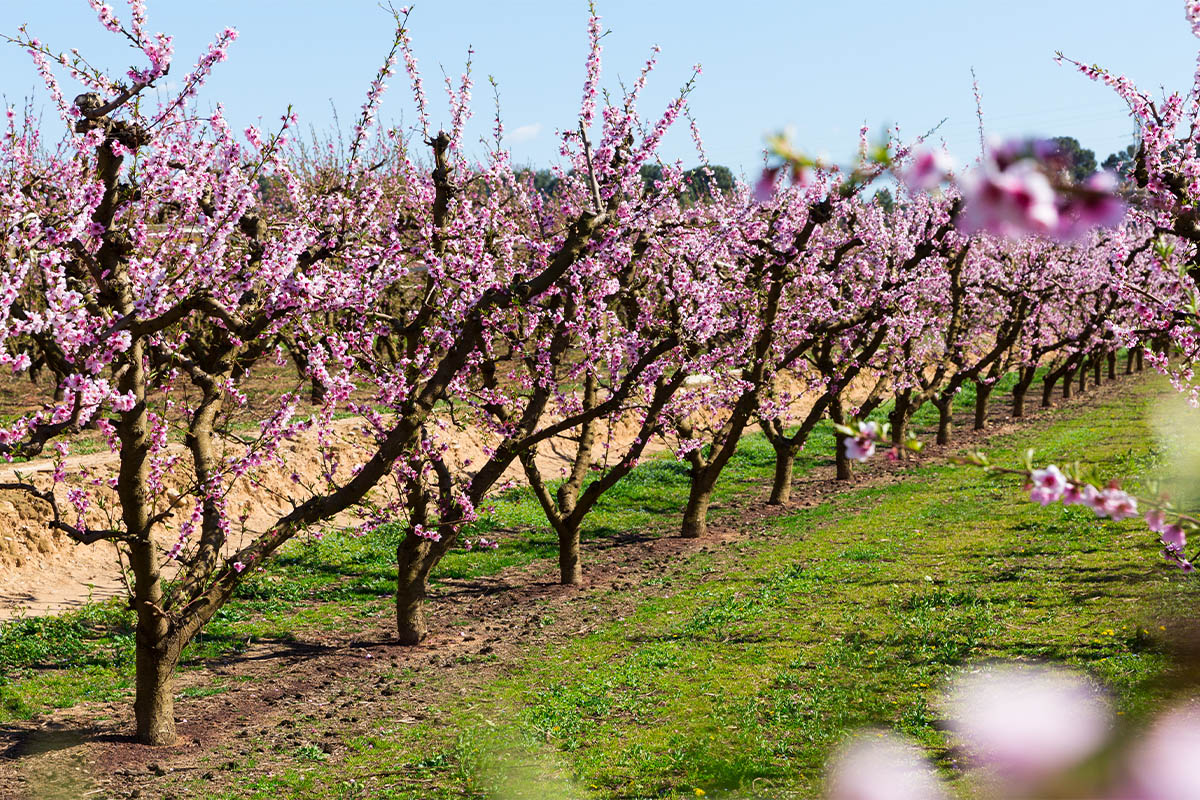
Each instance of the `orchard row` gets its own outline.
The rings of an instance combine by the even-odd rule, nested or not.
[[[1156,106],[1123,81],[1098,72],[1130,101],[1144,129],[1135,172],[1123,185],[1106,176],[1072,184],[1040,142],[997,146],[977,171],[956,176],[922,143],[867,147],[853,170],[821,166],[783,149],[758,186],[723,190],[710,173],[660,161],[659,145],[668,128],[689,124],[689,83],[658,116],[643,117],[638,98],[658,58],[655,51],[633,83],[599,103],[602,24],[592,14],[581,113],[561,134],[561,164],[550,192],[509,160],[499,112],[483,158],[468,160],[464,131],[472,112],[472,74],[446,81],[449,129],[435,131],[402,9],[393,44],[346,146],[305,146],[290,111],[274,130],[233,130],[220,109],[202,113],[198,92],[237,35],[225,30],[161,104],[149,99],[172,69],[172,38],[149,30],[141,0],[122,14],[91,0],[102,24],[141,53],[145,62],[114,79],[71,50],[62,55],[23,30],[14,41],[29,51],[61,119],[63,134],[45,132],[11,108],[0,144],[0,366],[13,373],[46,372],[44,405],[0,428],[0,451],[13,460],[51,457],[57,491],[21,477],[1,487],[41,498],[49,525],[82,544],[111,540],[126,554],[137,627],[136,721],[141,740],[159,745],[175,740],[171,681],[182,650],[232,595],[246,570],[259,568],[292,537],[356,507],[369,530],[398,519],[405,527],[397,564],[397,636],[406,644],[423,639],[426,577],[514,466],[522,470],[559,538],[562,581],[580,582],[580,526],[602,495],[635,467],[654,438],[666,439],[690,466],[691,489],[680,533],[703,537],[712,490],[746,428],[760,427],[778,454],[772,501],[787,503],[793,460],[820,419],[843,425],[888,407],[893,444],[904,447],[912,415],[925,404],[937,406],[939,442],[949,442],[953,397],[973,383],[980,428],[996,381],[1017,372],[1012,414],[1021,416],[1038,368],[1045,368],[1041,396],[1114,370],[1119,349],[1167,370],[1166,353],[1196,348],[1194,248],[1200,234],[1194,203],[1200,171],[1194,142],[1174,140],[1179,116],[1197,112],[1183,97]],[[321,451],[321,480],[294,479],[286,514],[254,531],[226,504],[231,487],[284,467],[284,446],[302,437]],[[249,433],[230,424],[251,374],[295,363],[319,402],[290,391]],[[387,81],[402,69],[417,108],[414,131],[381,128],[375,118]],[[70,460],[70,443],[86,428],[99,428],[118,466],[108,478]],[[481,463],[455,466],[449,456],[449,433],[461,424],[485,432],[491,443]],[[565,474],[545,474],[535,454],[552,439],[569,450]],[[842,435],[837,451],[839,476],[848,477],[857,439]],[[350,454],[334,423],[349,414],[361,422]],[[875,187],[896,177],[894,204],[875,199]],[[648,187],[644,166],[661,177]]]

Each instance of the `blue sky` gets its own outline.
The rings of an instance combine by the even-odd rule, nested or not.
[[[1148,89],[1189,87],[1199,44],[1184,21],[1182,0],[1052,0],[990,3],[943,0],[906,3],[750,0],[733,3],[632,0],[598,0],[606,29],[604,84],[634,77],[653,43],[664,49],[644,100],[644,115],[654,117],[699,61],[705,68],[691,101],[712,161],[752,174],[760,163],[764,134],[791,125],[801,147],[844,161],[855,152],[858,125],[900,124],[904,133],[915,136],[948,117],[939,134],[959,159],[970,160],[979,150],[969,70],[974,67],[983,91],[986,130],[993,135],[1074,135],[1101,158],[1129,142],[1132,128],[1122,103],[1111,91],[1052,61],[1054,50],[1123,72]],[[345,125],[357,115],[366,88],[391,42],[391,18],[372,0],[205,0],[150,0],[150,28],[175,34],[176,77],[224,26],[238,27],[241,37],[202,95],[204,103],[224,102],[227,116],[239,124],[275,120],[291,102],[304,122],[326,131],[332,124],[331,100]],[[497,78],[510,147],[518,161],[544,167],[558,159],[554,129],[572,125],[578,108],[586,51],[586,0],[417,0],[409,25],[433,104],[433,123],[449,119],[440,89],[442,70],[457,78],[469,44],[474,46],[477,82],[470,142],[487,134],[493,109],[487,74]],[[21,24],[57,50],[76,46],[93,61],[121,71],[131,63],[129,48],[100,28],[85,0],[4,0],[0,5],[0,32],[11,33]],[[11,103],[29,94],[38,82],[23,51],[0,47],[0,89]],[[381,116],[395,123],[415,120],[406,81],[400,74],[393,79]],[[664,156],[691,165],[697,160],[685,127],[665,141]],[[119,17],[126,13],[123,0],[110,0]]]

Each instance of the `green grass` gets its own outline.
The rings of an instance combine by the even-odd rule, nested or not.
[[[1164,695],[1161,677],[1168,665],[1157,622],[1190,611],[1200,593],[1195,582],[1167,571],[1159,564],[1151,537],[1137,522],[1112,525],[1084,510],[1034,507],[1010,480],[940,465],[911,469],[909,481],[849,491],[822,505],[776,518],[756,539],[682,561],[672,579],[645,592],[635,611],[587,635],[536,649],[510,675],[469,686],[469,699],[436,709],[437,722],[405,727],[380,718],[376,735],[359,738],[335,769],[287,771],[226,797],[493,797],[696,797],[808,797],[818,793],[824,761],[845,735],[864,727],[891,729],[918,739],[946,769],[951,761],[937,724],[937,699],[944,680],[965,664],[988,659],[1049,660],[1084,670],[1109,687],[1126,719],[1144,716]],[[997,459],[1015,462],[1028,445],[1047,461],[1086,454],[1106,477],[1135,476],[1153,465],[1146,421],[1155,383],[1131,400],[1060,416],[1052,425],[999,440],[990,448]],[[611,618],[601,598],[596,619]]]

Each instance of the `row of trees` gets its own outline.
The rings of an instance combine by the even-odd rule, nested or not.
[[[448,130],[434,131],[404,14],[346,149],[300,147],[290,112],[273,131],[234,131],[219,111],[200,114],[197,92],[237,35],[224,31],[164,103],[148,100],[171,68],[171,38],[148,32],[143,2],[132,1],[124,20],[95,0],[101,23],[146,59],[119,80],[20,32],[67,131],[52,141],[11,109],[0,145],[0,365],[18,375],[45,363],[60,377],[40,408],[0,427],[0,452],[13,461],[51,455],[58,491],[20,477],[0,488],[27,492],[44,501],[49,525],[82,544],[111,540],[126,554],[136,623],[136,718],[139,738],[154,745],[174,742],[172,679],[183,649],[233,594],[246,570],[259,568],[288,540],[357,506],[370,524],[401,519],[405,529],[397,553],[397,636],[416,644],[428,631],[423,602],[428,575],[511,468],[521,469],[559,538],[562,582],[581,581],[579,529],[602,495],[633,469],[653,437],[664,437],[690,468],[691,488],[680,534],[703,537],[713,488],[747,427],[761,428],[778,454],[772,502],[788,502],[793,461],[821,418],[844,424],[890,402],[893,437],[900,444],[914,412],[929,402],[940,411],[938,442],[949,442],[952,400],[965,384],[977,386],[976,427],[985,425],[991,388],[1006,372],[1020,373],[1012,413],[1020,415],[1038,366],[1048,367],[1044,395],[1108,364],[1158,318],[1143,296],[1175,300],[1188,290],[1177,268],[1192,240],[1172,250],[1158,221],[1140,213],[1119,229],[1073,231],[1069,241],[1003,238],[963,224],[973,207],[956,189],[928,193],[899,187],[891,205],[865,198],[860,174],[817,167],[795,184],[755,193],[715,167],[686,171],[656,155],[664,133],[687,114],[689,83],[651,124],[642,118],[637,101],[656,60],[652,55],[635,82],[598,109],[601,25],[593,13],[580,117],[561,138],[564,162],[552,189],[508,158],[499,116],[483,159],[468,161],[464,139],[473,80],[469,69],[448,87]],[[227,506],[230,490],[286,466],[282,452],[301,437],[318,451],[320,480],[295,480],[285,514],[253,530]],[[231,422],[248,401],[241,390],[251,375],[291,362],[314,389],[310,407],[297,387],[248,433]],[[418,123],[412,136],[375,124],[379,100],[401,61],[413,91]],[[68,460],[71,442],[86,427],[98,427],[119,465],[112,479],[100,479]],[[462,423],[487,432],[490,444],[482,461],[462,469],[449,458],[448,428]],[[570,465],[563,475],[543,474],[538,448],[566,437]],[[353,447],[347,450],[334,419],[349,414],[358,422]],[[83,92],[68,102],[60,77],[82,84]],[[848,453],[839,441],[838,476],[850,477]],[[894,144],[890,160],[898,171],[911,154]],[[632,440],[612,437],[619,424],[637,431]]]

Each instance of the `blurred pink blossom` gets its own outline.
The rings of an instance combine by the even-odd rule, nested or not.
[[[1200,797],[1200,739],[1200,710],[1192,707],[1169,712],[1156,721],[1134,752],[1129,764],[1132,786],[1122,797],[1131,800],[1195,800]]]
[[[947,702],[952,727],[965,749],[982,765],[1014,787],[1031,784],[1077,763],[1095,751],[1107,738],[1111,725],[1110,708],[1101,693],[1082,677],[1070,672],[1044,667],[994,666],[964,676],[958,680]]]
[[[902,177],[908,188],[912,191],[927,191],[936,187],[944,180],[948,178],[955,166],[953,158],[943,149],[923,151],[916,156],[910,168],[902,173]]]
[[[936,778],[932,767],[917,748],[896,737],[884,734],[862,736],[850,742],[835,758],[830,772],[828,794],[829,800],[944,800],[948,797]]]
[[[1028,235],[1046,235],[1055,231],[1059,221],[1055,192],[1047,176],[1031,160],[1021,160],[1002,171],[985,168],[970,173],[960,182],[966,204],[960,222],[960,227],[967,233],[985,232],[1007,237],[1016,238]]]
[[[859,436],[845,439],[845,456],[851,460],[864,461],[872,457],[875,452],[875,443],[879,434],[879,428],[876,422],[862,422],[858,423]]]
[[[1051,465],[1043,469],[1034,470],[1031,475],[1030,499],[1045,506],[1062,499],[1069,484],[1066,477],[1057,466]]]

